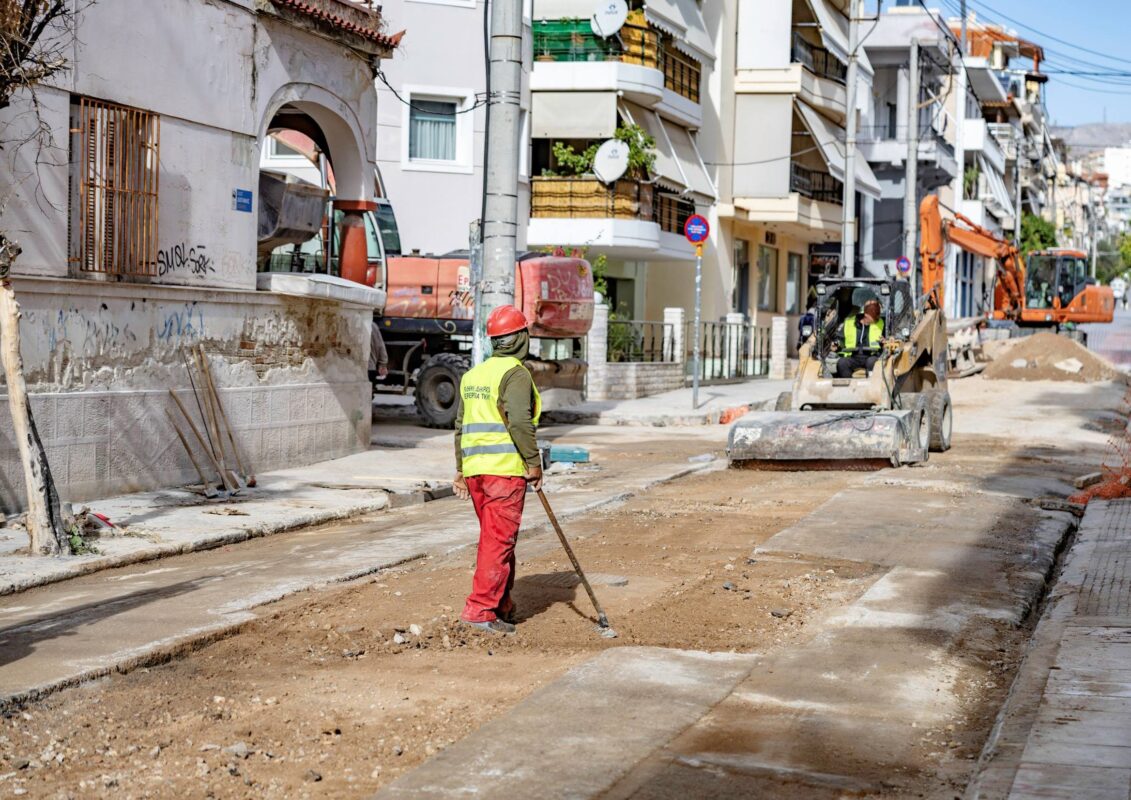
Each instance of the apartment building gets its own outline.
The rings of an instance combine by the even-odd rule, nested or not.
[[[719,112],[712,134],[718,165],[719,203],[715,211],[717,272],[705,283],[705,310],[743,314],[746,319],[766,325],[770,316],[803,314],[811,275],[838,269],[843,216],[848,62],[848,2],[839,0],[761,0],[730,0],[716,4],[722,41],[736,43],[724,54],[712,99]],[[856,187],[860,198],[880,198],[880,185],[860,150],[855,157]],[[860,101],[869,96],[874,71],[866,53],[860,53]]]
[[[486,126],[487,63],[485,56],[485,36],[489,29],[489,9],[486,0],[383,0],[383,14],[412,33],[397,58],[382,63],[382,78],[377,80],[377,161],[382,191],[397,219],[401,251],[439,254],[468,248],[470,224],[481,217]],[[523,142],[520,164],[518,248],[525,249],[530,187],[529,130],[531,52],[525,51],[521,97]],[[524,0],[525,42],[530,43],[531,0]]]
[[[375,7],[341,0],[120,0],[113,3],[79,4],[73,27],[53,34],[78,40],[57,42],[71,58],[68,69],[0,113],[0,125],[9,141],[47,134],[42,147],[5,148],[0,164],[0,183],[8,190],[0,227],[23,246],[11,279],[22,308],[22,350],[30,400],[60,495],[71,501],[198,480],[165,414],[176,413],[169,390],[192,406],[184,349],[203,344],[243,453],[261,471],[350,454],[369,446],[371,389],[365,373],[372,308],[384,303],[381,291],[328,277],[257,273],[262,241],[259,154],[272,132],[302,130],[325,153],[337,177],[336,210],[342,218],[342,275],[365,276],[365,247],[357,248],[355,219],[375,206],[376,101],[372,69],[396,47]],[[7,421],[0,432],[0,470],[11,479],[0,490],[0,506],[10,513],[24,504],[17,451]]]
[[[590,0],[533,0],[533,66],[531,74],[531,165],[529,247],[580,250],[593,262],[604,263],[609,306],[620,316],[659,319],[666,305],[690,306],[694,252],[681,233],[686,219],[698,211],[706,213],[718,194],[700,145],[700,131],[709,115],[708,88],[716,58],[716,36],[707,26],[702,5],[695,0],[654,0],[631,3],[627,23],[609,38],[595,34],[590,22],[597,4]],[[634,166],[620,179],[608,185],[596,177],[585,155],[613,136],[632,141]],[[638,156],[653,161],[650,169],[638,165]]]

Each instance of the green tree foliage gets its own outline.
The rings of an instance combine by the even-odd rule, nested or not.
[[[1125,238],[1120,240],[1110,239],[1101,240],[1097,245],[1096,274],[1099,283],[1108,284],[1114,278],[1131,268],[1131,243]]]
[[[627,176],[637,179],[647,178],[655,164],[655,139],[638,125],[621,125],[614,133],[615,138],[627,144],[629,153]],[[593,143],[580,153],[571,145],[555,142],[552,148],[556,168],[556,174],[564,176],[581,176],[591,174],[595,156],[601,143]]]
[[[1023,255],[1039,250],[1057,247],[1057,241],[1054,226],[1049,222],[1031,213],[1025,213],[1022,218],[1021,235],[1021,251]]]

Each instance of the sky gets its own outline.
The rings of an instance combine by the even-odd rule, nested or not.
[[[1105,121],[1131,123],[1131,0],[967,0],[967,7],[984,21],[1002,23],[1016,30],[1020,36],[1042,45],[1046,52],[1046,62],[1043,66],[1050,79],[1046,87],[1046,104],[1053,122],[1058,125],[1076,125],[1093,122]],[[1127,76],[1090,76],[1057,74],[1060,69],[1080,72],[1113,71],[1125,72]],[[927,0],[927,6],[948,12],[958,7],[959,0]],[[884,6],[891,8],[892,0],[885,0]],[[1091,54],[1070,45],[1087,48]],[[1063,41],[1053,41],[1050,35]]]

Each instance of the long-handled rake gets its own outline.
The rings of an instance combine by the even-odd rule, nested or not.
[[[582,569],[543,491],[538,489],[537,494],[554,529],[574,569],[586,591],[597,613],[598,619],[598,633],[605,638],[616,638],[617,634],[611,627],[604,611]]]

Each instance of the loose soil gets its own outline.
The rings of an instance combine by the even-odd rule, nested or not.
[[[984,371],[984,377],[993,380],[1016,380],[1035,381],[1039,380],[1066,381],[1092,383],[1114,379],[1122,374],[1115,366],[1105,359],[1093,353],[1077,342],[1058,334],[1044,332],[999,344],[992,350],[994,359]],[[1076,359],[1084,366],[1079,372],[1075,373],[1054,366],[1068,359]],[[1026,361],[1025,367],[1014,367],[1013,363],[1022,360]]]
[[[362,797],[509,708],[533,690],[603,648],[635,644],[766,653],[806,636],[806,623],[830,604],[848,603],[865,591],[874,576],[862,565],[749,558],[752,548],[861,476],[853,473],[822,473],[821,480],[798,483],[796,475],[718,470],[663,486],[618,508],[566,523],[566,529],[620,638],[609,641],[596,635],[592,609],[551,533],[522,540],[515,594],[520,620],[518,636],[501,638],[474,631],[456,621],[471,580],[474,556],[471,550],[389,571],[364,584],[292,597],[236,635],[167,666],[145,669],[61,692],[6,719],[0,732],[0,792],[22,790],[35,797]]]

